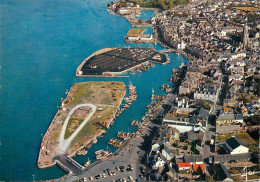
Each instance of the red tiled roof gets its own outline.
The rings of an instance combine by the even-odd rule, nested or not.
[[[186,162],[184,163],[179,163],[178,166],[180,168],[186,167],[190,167],[191,169],[191,165],[190,162]]]
[[[202,164],[193,164],[193,170],[196,171],[200,168],[204,174],[205,172],[204,165]]]

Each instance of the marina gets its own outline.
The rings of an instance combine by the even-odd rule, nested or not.
[[[123,47],[125,48],[108,48],[102,49],[94,53],[84,60],[79,66],[76,71],[76,76],[82,76],[86,75],[91,76],[95,76],[99,75],[104,76],[113,76],[121,74],[136,67],[138,71],[144,70],[149,68],[145,65],[151,62],[159,63],[160,64],[164,64],[169,63],[169,59],[167,55],[163,53],[159,53],[159,52],[152,48],[145,48],[137,47],[133,48],[127,47],[129,48]]]

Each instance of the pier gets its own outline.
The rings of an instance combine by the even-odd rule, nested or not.
[[[77,174],[81,173],[84,169],[84,167],[82,166],[70,157],[65,155],[66,154],[61,154],[63,155],[60,155],[54,158],[54,161],[55,159],[57,165],[59,165],[62,169],[71,174],[72,173]]]

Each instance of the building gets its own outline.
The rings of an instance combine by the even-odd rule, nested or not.
[[[233,137],[230,138],[225,141],[225,145],[228,151],[229,152],[231,153],[229,154],[238,154],[247,153],[249,152],[249,148],[246,147],[238,138],[233,136]]]
[[[214,172],[213,176],[216,181],[233,181],[231,174],[230,174],[225,166],[221,163],[217,164],[215,164],[214,167]]]
[[[243,43],[243,48],[246,49],[249,45],[249,36],[247,23],[246,23],[243,29],[243,31],[241,39]]]

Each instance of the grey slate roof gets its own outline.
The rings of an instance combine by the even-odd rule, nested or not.
[[[207,118],[209,115],[209,111],[208,111],[205,109],[201,107],[199,111],[199,116],[202,117]]]
[[[222,181],[226,179],[227,178],[228,178],[232,179],[231,175],[228,171],[226,167],[221,163],[217,164],[215,166],[215,180],[218,181]]]
[[[232,137],[228,139],[227,138],[226,143],[234,150],[235,149],[241,145],[243,145],[244,147],[244,145],[239,139],[235,137]]]

